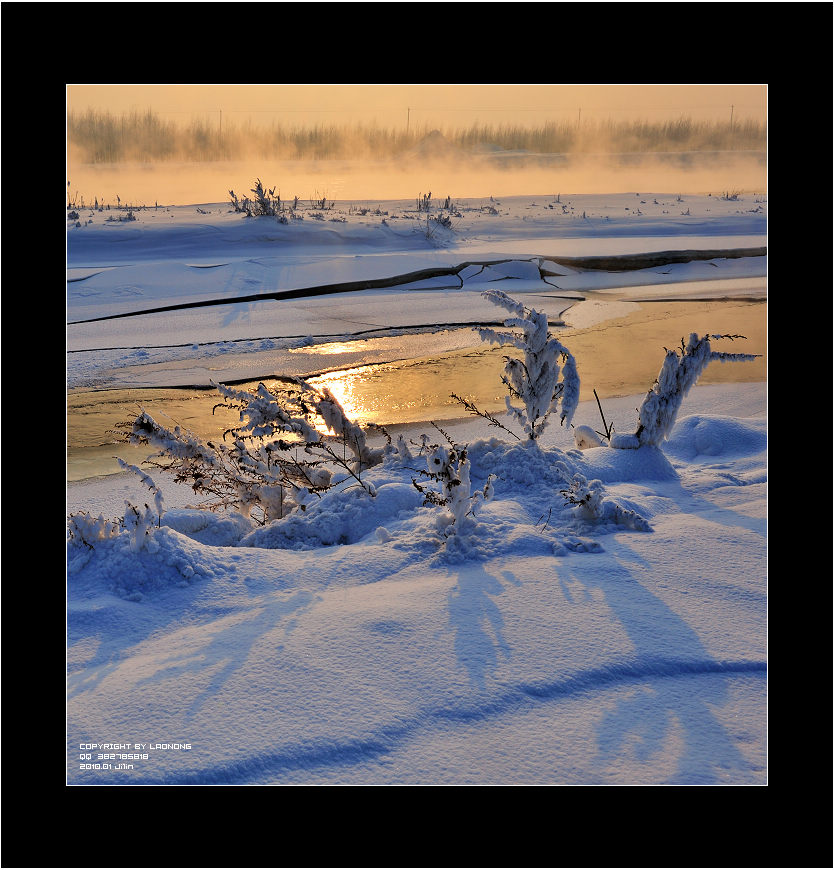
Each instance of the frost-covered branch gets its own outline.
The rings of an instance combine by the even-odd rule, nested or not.
[[[746,338],[740,335],[716,335],[708,334],[700,337],[695,333],[691,333],[686,343],[682,337],[680,349],[664,349],[666,353],[660,372],[652,387],[647,393],[638,411],[639,423],[636,433],[625,435],[614,435],[610,442],[611,447],[625,449],[651,445],[659,447],[672,431],[683,400],[710,362],[752,361],[760,355],[750,354],[718,352],[712,350],[710,340]]]
[[[490,426],[501,428],[518,440],[520,440],[517,434],[505,426],[496,418],[491,413],[478,409],[474,403],[456,394],[452,393],[450,397],[461,403],[468,412],[473,415],[479,416],[487,420]]]
[[[259,438],[271,436],[279,432],[296,436],[305,442],[317,441],[320,435],[311,420],[312,410],[310,403],[305,401],[305,393],[314,391],[310,386],[299,380],[293,380],[294,388],[286,388],[283,392],[271,391],[261,382],[254,393],[220,384],[213,384],[224,399],[225,407],[238,410],[243,425],[232,430],[235,436]]]
[[[150,489],[154,496],[154,503],[156,510],[157,526],[161,525],[161,519],[165,509],[164,499],[161,491],[150,476],[138,467],[127,463],[119,457],[114,457],[119,465],[123,470],[132,472],[138,476],[142,484],[146,485]]]
[[[525,313],[525,308],[523,304],[513,299],[502,291],[492,289],[483,291],[481,295],[489,301],[498,306],[503,308],[516,317],[523,318]]]
[[[301,379],[290,379],[287,386],[270,390],[262,382],[254,392],[214,384],[224,401],[217,406],[239,411],[240,425],[226,431],[222,443],[204,442],[179,427],[167,430],[144,411],[131,423],[120,424],[126,442],[154,446],[159,452],[148,460],[150,464],[173,472],[176,481],[188,483],[195,492],[213,500],[206,506],[212,509],[234,506],[258,523],[282,518],[297,508],[304,509],[310,496],[318,496],[351,477],[373,496],[373,486],[360,478],[363,471],[383,461],[386,449],[369,447],[363,429],[348,418],[340,404],[327,389],[318,390]]]
[[[527,308],[501,291],[489,290],[482,293],[484,297],[513,315],[504,321],[504,326],[521,332],[502,332],[487,328],[476,329],[482,340],[504,346],[512,346],[523,352],[524,358],[506,357],[502,381],[507,387],[510,394],[506,399],[508,414],[519,424],[530,440],[537,440],[548,424],[550,415],[560,409],[561,424],[569,427],[579,401],[580,383],[574,357],[564,345],[549,332],[546,313]],[[513,399],[519,400],[523,407],[512,404]]]
[[[332,434],[350,449],[354,456],[354,463],[357,473],[364,469],[379,464],[383,459],[386,452],[381,448],[371,448],[367,445],[365,433],[361,426],[353,422],[348,418],[340,404],[328,388],[323,388],[312,401],[314,408]],[[305,384],[310,390],[314,389]]]

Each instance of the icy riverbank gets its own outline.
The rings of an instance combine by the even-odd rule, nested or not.
[[[575,431],[553,420],[538,445],[524,446],[480,417],[450,419],[441,434],[424,414],[396,427],[385,461],[361,472],[365,487],[346,482],[267,526],[234,510],[198,510],[195,491],[150,468],[160,501],[134,472],[68,483],[67,506],[76,533],[67,543],[67,782],[71,784],[767,784],[767,363],[714,363],[685,399],[668,442],[633,450],[577,449]],[[618,434],[634,431],[637,409],[665,354],[691,331],[730,334],[753,327],[751,349],[734,340],[720,350],[766,352],[766,256],[673,262],[627,272],[569,267],[546,258],[766,246],[765,204],[695,196],[618,194],[593,197],[517,197],[511,202],[480,202],[428,235],[425,215],[361,214],[353,205],[284,225],[267,218],[244,218],[220,204],[136,211],[134,221],[104,223],[98,212],[68,227],[67,370],[70,415],[99,412],[104,393],[150,385],[170,399],[170,384],[295,370],[338,371],[326,385],[348,404],[347,368],[407,358],[429,368],[432,355],[462,361],[434,374],[433,391],[446,395],[451,375],[474,347],[467,324],[498,319],[479,291],[497,288],[546,313],[575,358],[585,392],[573,424],[601,430],[600,409],[587,390],[600,385],[606,419]],[[494,490],[453,528],[448,508],[425,497],[425,436],[467,448],[473,493]],[[502,263],[468,267],[462,286],[407,285],[294,300],[233,301],[262,292],[382,277],[473,261],[482,256]],[[418,399],[403,370],[393,367],[399,402]],[[142,309],[210,300],[223,303],[143,316]],[[159,506],[158,521],[137,528],[119,519],[144,516],[149,503]],[[139,745],[138,758],[114,757],[125,744]],[[469,368],[481,375],[488,356],[481,354]],[[82,324],[72,322],[113,314],[130,316]],[[763,371],[748,378],[741,369],[759,364]],[[598,499],[582,507],[583,486]],[[498,378],[493,398],[507,394]]]

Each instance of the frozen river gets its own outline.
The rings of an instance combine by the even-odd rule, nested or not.
[[[481,296],[485,289],[499,289],[545,313],[576,358],[585,398],[638,394],[650,386],[661,364],[663,346],[676,346],[689,331],[747,335],[746,352],[764,354],[756,363],[710,367],[705,380],[766,380],[766,213],[761,196],[745,203],[704,196],[618,194],[569,197],[510,197],[503,200],[460,202],[450,230],[436,228],[407,201],[386,203],[375,214],[352,203],[318,216],[310,211],[285,225],[269,217],[245,219],[221,204],[137,210],[130,221],[91,213],[68,230],[67,298],[68,480],[118,471],[113,426],[146,406],[207,437],[223,431],[211,413],[216,397],[212,383],[254,383],[276,377],[305,376],[327,385],[357,420],[391,425],[452,419],[466,414],[452,392],[493,411],[504,407],[501,352],[483,346],[472,326],[499,326],[506,313]]]
[[[318,386],[327,386],[357,422],[393,425],[458,419],[467,413],[451,396],[452,392],[493,413],[503,411],[505,390],[500,381],[504,350],[483,345],[472,328],[449,328],[433,333],[416,333],[306,345],[289,348],[131,366],[114,370],[107,390],[70,392],[68,424],[68,480],[119,472],[114,454],[134,463],[145,456],[137,449],[114,443],[112,426],[137,414],[140,405],[154,415],[155,410],[204,438],[222,437],[222,430],[237,421],[211,412],[219,398],[210,383],[247,383],[250,388],[282,376],[305,376]],[[559,335],[577,359],[584,401],[592,398],[594,389],[601,399],[640,393],[650,386],[662,361],[663,347],[673,345],[689,331],[745,335],[744,351],[763,355],[754,362],[710,367],[701,379],[703,383],[766,381],[766,306],[762,301],[734,300],[625,302],[591,297],[567,309]]]

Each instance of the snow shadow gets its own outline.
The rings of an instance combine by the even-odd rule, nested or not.
[[[595,726],[598,754],[594,765],[600,770],[600,782],[625,750],[634,754],[638,762],[648,763],[675,747],[676,769],[666,782],[670,784],[701,784],[756,781],[757,776],[713,711],[730,702],[729,679],[741,675],[766,675],[766,663],[754,661],[727,662],[715,660],[703,645],[696,632],[680,615],[640,583],[641,560],[614,542],[608,542],[607,550],[620,550],[603,577],[595,569],[584,573],[581,560],[564,560],[560,572],[562,581],[575,589],[579,587],[603,592],[604,600],[627,633],[634,648],[629,658],[585,675],[585,688],[593,690],[618,685],[629,688],[618,696],[614,707],[604,712]]]
[[[767,519],[749,516],[729,508],[718,505],[699,494],[687,489],[685,484],[681,484],[679,492],[672,496],[678,504],[687,505],[686,510],[707,520],[731,529],[736,528],[742,528],[767,539]],[[727,486],[745,486],[737,481],[729,480]]]
[[[82,692],[94,690],[104,679],[117,669],[121,663],[115,653],[110,660],[93,667],[86,667],[78,673],[68,675],[67,682],[67,700],[71,699]]]
[[[492,597],[503,593],[503,586],[498,579],[485,571],[482,565],[477,563],[457,572],[457,582],[448,594],[449,623],[454,635],[454,648],[458,661],[467,670],[471,683],[482,691],[486,689],[486,678],[497,669],[499,656],[511,659],[511,650],[503,635],[503,616]]]
[[[78,606],[70,603],[67,613],[67,648],[83,642],[95,641],[95,653],[88,660],[67,667],[67,699],[70,700],[81,693],[95,690],[108,676],[115,672],[129,655],[131,648],[139,644],[170,621],[170,615],[153,607],[142,607],[138,609],[136,603],[115,599],[103,607]],[[118,630],[112,630],[118,624]]]
[[[204,626],[203,631],[208,640],[198,648],[173,654],[170,658],[163,659],[153,675],[137,682],[138,687],[169,678],[195,674],[199,675],[212,674],[206,686],[192,700],[185,715],[186,722],[197,715],[205,702],[218,696],[225,684],[248,659],[251,651],[265,634],[285,620],[284,633],[288,634],[294,627],[299,614],[310,608],[317,599],[309,590],[302,589],[290,596],[267,596],[263,601],[252,605],[252,611],[242,619],[233,622],[220,620],[213,626]],[[275,648],[280,651],[281,643]]]

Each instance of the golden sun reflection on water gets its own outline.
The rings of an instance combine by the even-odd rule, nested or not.
[[[340,373],[330,378],[315,379],[315,386],[326,387],[339,403],[343,409],[347,417],[358,423],[371,422],[367,412],[362,406],[361,399],[357,396],[353,386],[353,380],[347,377],[347,373]]]
[[[701,384],[766,380],[766,303],[762,302],[696,302],[646,303],[626,316],[584,328],[560,329],[559,336],[576,357],[581,380],[580,400],[593,402],[595,389],[601,398],[641,394],[651,386],[663,360],[664,346],[673,346],[691,331],[747,335],[747,341],[716,343],[716,350],[762,354],[757,361],[710,366],[699,380]],[[499,347],[460,350],[435,357],[352,368],[307,378],[313,386],[329,388],[350,418],[360,423],[402,424],[467,417],[467,412],[452,394],[471,400],[482,410],[498,413],[505,409],[506,389],[501,382],[506,349]]]
[[[747,340],[716,343],[713,349],[762,355],[753,361],[709,365],[698,384],[767,382],[767,303],[763,301],[642,302],[637,310],[627,316],[581,328],[560,329],[559,338],[575,355],[581,381],[580,400],[594,402],[594,390],[600,398],[641,395],[651,386],[662,364],[665,346],[675,347],[688,332],[747,335]],[[498,413],[505,409],[506,388],[500,381],[506,349],[493,347],[453,351],[437,356],[355,367],[306,378],[313,386],[329,388],[349,418],[361,424],[398,425],[468,418],[462,405],[450,397],[452,392],[474,403],[482,410]],[[223,430],[239,422],[232,413],[213,413],[218,398],[213,391],[180,388],[92,391],[71,391],[68,397],[67,441],[68,451],[68,480],[119,471],[112,454],[121,455],[110,430],[121,421],[134,418],[140,406],[184,426],[201,438],[222,438]],[[267,387],[286,387],[286,380],[263,378]],[[255,391],[259,380],[239,385],[242,390]],[[133,453],[122,456],[133,464],[137,461]]]
[[[346,353],[350,353],[363,350],[367,346],[367,342],[363,340],[353,340],[355,341],[335,342],[287,349],[289,353],[327,355],[334,355]]]
[[[314,386],[328,388],[342,405],[347,415],[357,422],[387,424],[420,422],[439,417],[445,419],[466,415],[457,401],[451,398],[452,392],[471,398],[478,397],[488,408],[503,403],[500,393],[500,370],[503,364],[502,356],[493,349],[462,351],[442,356],[381,365],[367,366],[325,374],[307,379]]]

